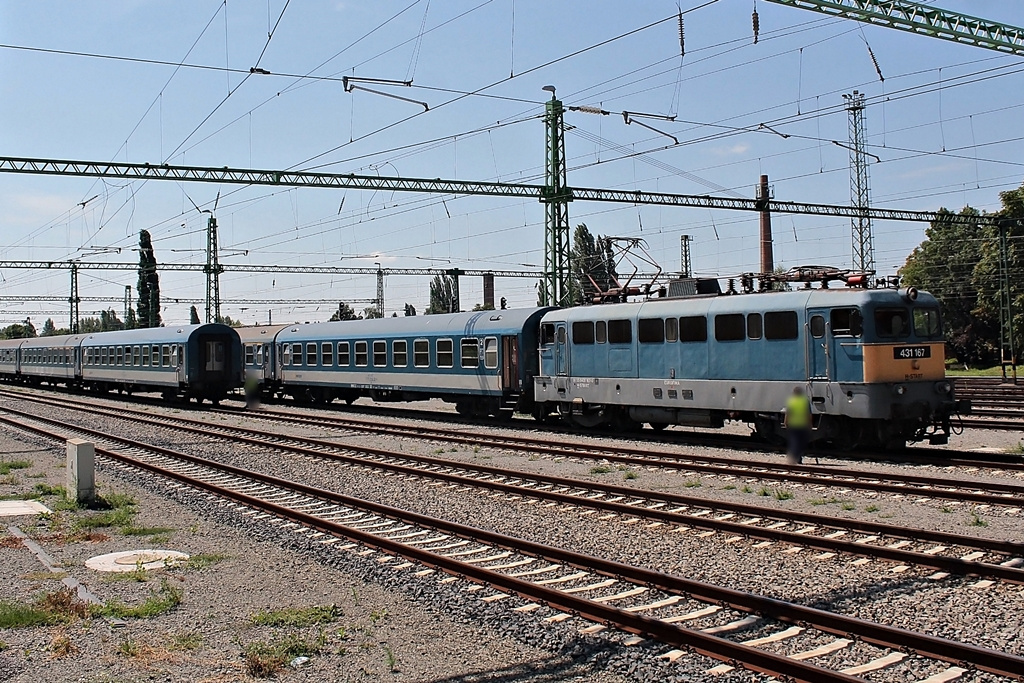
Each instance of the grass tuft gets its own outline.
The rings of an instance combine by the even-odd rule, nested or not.
[[[633,480],[637,479],[639,475],[636,471],[632,470],[626,470],[623,474],[624,480]]]
[[[865,511],[871,513],[879,511],[880,509],[881,508],[876,505],[873,504],[866,506]]]
[[[33,464],[29,461],[23,460],[16,460],[10,461],[4,460],[0,460],[0,475],[9,475],[14,470],[31,468]]]
[[[222,561],[229,556],[221,553],[201,553],[199,554],[191,555],[188,560],[183,566],[187,569],[196,570],[205,568]]]
[[[316,639],[308,639],[296,633],[289,633],[283,637],[270,642],[257,641],[246,645],[243,651],[243,659],[247,673],[254,678],[269,678],[275,676],[290,661],[296,657],[315,655],[321,651],[326,641],[326,637],[322,632]]]
[[[193,651],[199,648],[203,641],[202,634],[197,631],[185,631],[173,635],[170,642],[169,649],[173,651]]]
[[[94,607],[93,611],[99,615],[123,619],[138,618],[152,618],[169,611],[181,603],[183,595],[183,591],[170,585],[166,580],[162,580],[160,588],[156,591],[152,591],[149,597],[138,605],[130,606],[119,601],[111,601],[102,606]]]
[[[782,501],[789,500],[794,498],[794,494],[786,489],[779,488],[774,490],[773,495],[776,500]]]
[[[334,605],[324,606],[294,607],[256,612],[250,618],[250,622],[256,625],[279,627],[286,627],[300,628],[320,624],[331,623],[343,614],[341,609]]]
[[[593,466],[595,467],[590,468],[590,474],[604,474],[609,473],[613,471],[612,467],[605,465]]]
[[[693,480],[688,480],[683,484],[687,488],[694,488],[701,487],[702,483],[700,479]]]

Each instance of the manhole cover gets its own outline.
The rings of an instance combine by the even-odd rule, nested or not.
[[[116,552],[93,557],[86,561],[86,567],[96,571],[109,572],[129,572],[138,569],[152,570],[180,564],[190,559],[187,554],[170,550],[145,549],[137,550]]]

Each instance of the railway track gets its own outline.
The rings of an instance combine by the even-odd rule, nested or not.
[[[891,571],[904,571],[912,565],[935,569],[934,580],[951,574],[970,575],[1024,584],[1024,544],[790,511],[753,505],[715,501],[694,497],[536,474],[386,450],[335,444],[324,440],[289,436],[171,416],[156,416],[125,408],[107,410],[77,406],[91,414],[126,419],[155,426],[169,427],[196,435],[216,435],[229,440],[305,456],[329,459],[337,463],[367,467],[387,473],[435,480],[451,485],[479,488],[495,494],[585,508],[628,519],[642,519],[700,533],[718,534],[727,544],[743,539],[763,544],[784,543],[794,548],[818,550],[820,559],[829,559],[839,553],[894,562]],[[25,416],[31,414],[8,407],[8,411]]]
[[[593,623],[581,630],[592,633],[611,627],[674,647],[661,656],[671,662],[691,651],[725,662],[707,673],[721,673],[736,666],[782,678],[815,683],[863,681],[857,676],[888,667],[926,664],[930,681],[953,680],[971,669],[1015,680],[1024,679],[1024,657],[916,632],[611,561],[406,511],[86,428],[66,426],[55,420],[22,414],[16,419],[0,415],[0,419],[12,427],[58,441],[79,435],[97,441],[97,454],[123,467],[147,472],[279,519],[339,551],[364,547],[383,554],[396,571],[408,571],[422,580],[438,571],[452,575],[439,583],[465,579],[483,587],[478,593],[485,602],[511,600],[523,603],[509,609],[555,623],[577,618]],[[867,662],[838,671],[810,663],[813,658],[823,662],[855,643]],[[761,637],[739,642],[727,636],[761,623]],[[699,629],[695,627],[710,620],[717,625]]]

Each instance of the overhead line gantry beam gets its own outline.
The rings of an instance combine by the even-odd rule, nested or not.
[[[525,197],[546,200],[544,185],[475,182],[297,171],[279,171],[202,167],[0,157],[0,172],[46,175],[62,175],[116,178],[134,180],[165,180],[344,189],[364,189],[470,195]],[[610,202],[643,205],[664,205],[686,207],[831,216],[851,218],[868,217],[874,220],[929,222],[943,220],[956,223],[996,225],[996,219],[987,216],[969,217],[931,212],[780,201],[772,199],[752,199],[577,187],[562,189],[571,200]],[[419,274],[430,275],[446,273],[444,269],[385,269],[386,274]],[[516,271],[467,271],[462,274],[471,275],[493,272],[498,277],[539,277],[542,273],[521,274]],[[353,274],[376,274],[376,269],[346,269]],[[336,270],[305,270],[297,266],[296,272],[347,272]],[[246,267],[223,265],[225,270],[242,270]],[[190,270],[194,267],[169,268],[161,265],[164,270]],[[260,267],[259,272],[281,272]]]
[[[977,46],[1024,57],[1024,29],[1017,27],[904,0],[765,0],[772,3],[805,9],[959,43]]]

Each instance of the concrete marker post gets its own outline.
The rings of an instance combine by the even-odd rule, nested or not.
[[[67,473],[66,481],[67,495],[81,504],[92,504],[95,499],[95,448],[93,443],[82,439],[73,438],[67,441]]]

